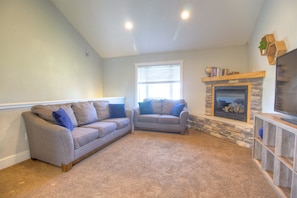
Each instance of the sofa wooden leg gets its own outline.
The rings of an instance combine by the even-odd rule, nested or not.
[[[61,168],[63,172],[66,172],[72,169],[72,162],[68,163],[70,164],[64,165],[66,164],[61,164]]]

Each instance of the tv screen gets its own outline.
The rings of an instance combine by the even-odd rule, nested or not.
[[[274,109],[277,113],[278,112],[294,116],[297,116],[297,49],[295,49],[281,56],[276,59],[276,72],[275,95],[275,100]],[[286,121],[292,121],[294,124],[295,120],[288,120]],[[297,117],[296,119],[296,123],[297,125]]]

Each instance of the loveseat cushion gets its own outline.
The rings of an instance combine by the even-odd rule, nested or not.
[[[109,101],[94,101],[93,103],[96,110],[98,119],[99,121],[102,120],[106,119],[110,117],[109,112]]]
[[[160,114],[162,113],[163,101],[164,100],[158,99],[145,99],[142,101],[146,102],[151,101],[154,114]]]
[[[129,125],[129,121],[130,122],[128,118],[114,118],[112,119],[107,119],[103,121],[106,122],[111,122],[116,124],[117,126],[116,130],[117,129],[120,129],[125,127]]]
[[[72,108],[76,117],[78,124],[78,126],[80,126],[91,123],[97,121],[98,121],[98,119],[97,115],[96,110],[92,102],[77,102],[72,104]]]
[[[73,139],[74,143],[74,148],[76,149],[89,143],[93,141],[99,137],[99,134],[97,129],[90,128],[76,127],[75,127],[72,132]]]
[[[158,119],[158,123],[167,124],[179,124],[180,122],[180,121],[179,117],[178,117],[171,115],[160,115],[160,117]]]
[[[103,137],[108,134],[114,131],[117,127],[116,123],[111,122],[99,121],[101,122],[96,122],[82,126],[85,128],[93,128],[98,130],[98,136],[99,138]]]
[[[139,115],[137,119],[138,119],[139,122],[147,122],[156,123],[158,122],[158,118],[161,116],[158,114],[146,114],[144,115]]]

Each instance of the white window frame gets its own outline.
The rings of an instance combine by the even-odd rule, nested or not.
[[[183,98],[183,60],[175,60],[171,61],[167,61],[157,62],[152,62],[136,63],[135,66],[135,105],[137,106],[140,101],[138,101],[138,67],[143,66],[152,66],[169,65],[180,65],[180,98]]]

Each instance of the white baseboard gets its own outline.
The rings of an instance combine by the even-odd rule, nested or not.
[[[0,159],[0,170],[2,170],[3,169],[11,166],[26,160],[29,159],[30,159],[30,155],[29,151],[23,151],[25,152],[18,153],[14,155],[12,155],[2,159]]]

